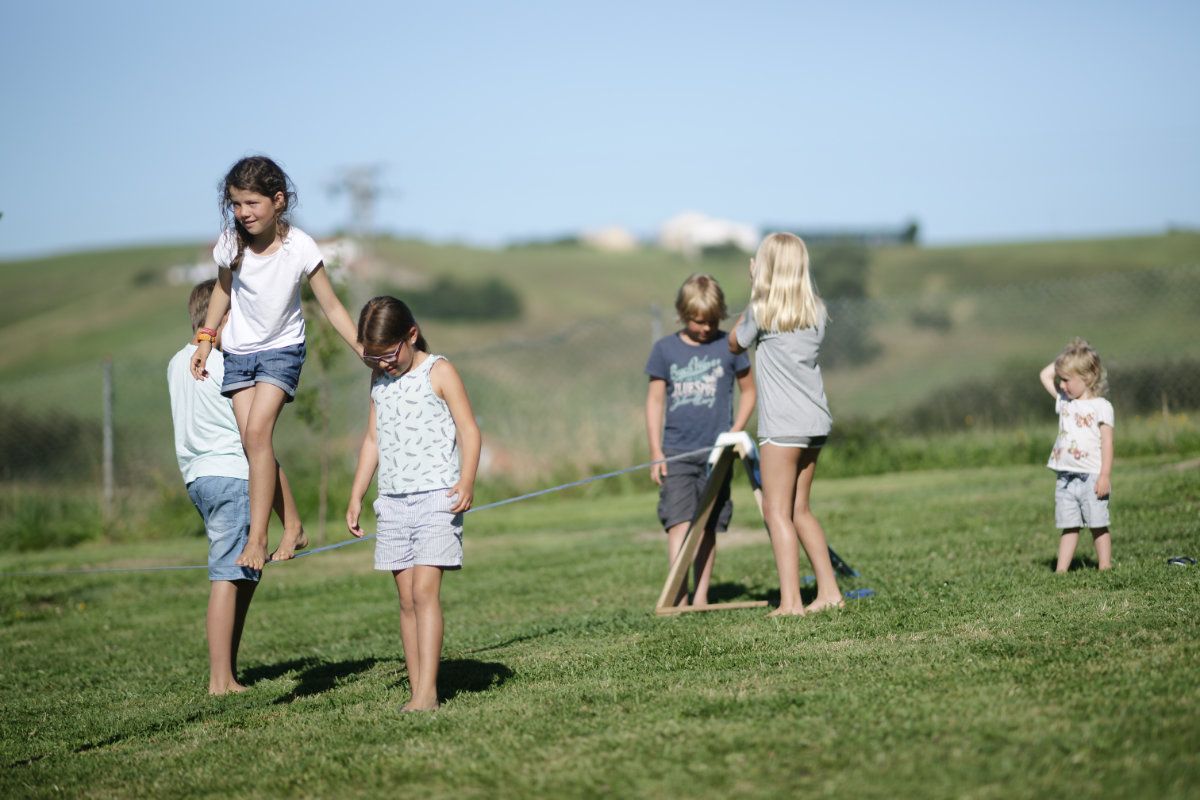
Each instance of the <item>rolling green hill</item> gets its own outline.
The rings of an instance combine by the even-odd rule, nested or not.
[[[851,448],[829,453],[827,471],[895,469],[903,454],[921,452],[928,430],[904,430],[911,409],[950,397],[983,407],[984,414],[961,413],[952,430],[977,419],[1000,418],[985,406],[1012,384],[1026,387],[1011,401],[1031,407],[1017,416],[1043,426],[1035,374],[1074,335],[1091,339],[1118,375],[1140,370],[1145,407],[1159,407],[1154,371],[1161,368],[1188,397],[1200,396],[1200,281],[1200,233],[1176,233],[1136,238],[945,247],[886,246],[857,253],[814,248],[813,271],[819,284],[828,287],[832,319],[821,362],[838,430],[853,437],[855,459],[871,458],[883,436],[896,445],[887,459],[846,464]],[[724,252],[694,262],[654,249],[612,255],[569,244],[535,245],[493,250],[382,238],[351,278],[346,292],[352,316],[365,298],[382,291],[416,297],[441,277],[471,286],[498,279],[518,295],[523,312],[515,319],[458,322],[426,315],[414,304],[432,349],[453,358],[466,382],[485,437],[485,474],[497,490],[531,486],[644,460],[644,360],[653,336],[672,330],[674,292],[689,272],[709,271],[722,282],[734,312],[748,300],[747,255]],[[97,482],[102,361],[111,355],[116,385],[118,483],[151,507],[156,496],[176,498],[164,364],[187,338],[186,286],[170,284],[171,267],[205,262],[208,248],[199,243],[82,253],[0,264],[0,402],[11,411],[2,436],[5,448],[27,448],[49,465],[40,473],[72,481]],[[285,467],[303,483],[314,480],[318,452],[327,454],[336,483],[350,471],[364,422],[366,373],[340,347],[326,377],[310,356],[297,406],[327,414],[284,412],[276,439]],[[953,453],[923,456],[912,463],[947,466],[955,453],[974,453],[972,463],[1028,460],[1046,436],[1040,429],[1023,431],[1021,444],[1003,431],[972,442],[953,440]],[[88,459],[40,451],[37,432],[63,419],[80,422]],[[1137,452],[1153,451],[1159,439],[1174,451],[1197,435],[1194,419],[1167,417],[1168,431],[1141,424]],[[1162,389],[1162,407],[1179,409],[1177,393]],[[1117,411],[1126,422],[1137,409],[1124,406]]]

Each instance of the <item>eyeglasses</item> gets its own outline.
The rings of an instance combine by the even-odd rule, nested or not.
[[[396,362],[405,343],[402,339],[393,351],[387,355],[373,356],[364,354],[360,357],[366,365],[372,367],[381,367],[385,364],[391,364]]]

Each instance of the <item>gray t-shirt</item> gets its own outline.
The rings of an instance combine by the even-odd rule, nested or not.
[[[663,449],[667,454],[689,451],[712,446],[719,434],[729,430],[732,425],[733,405],[733,387],[736,374],[750,369],[750,358],[744,353],[736,355],[730,352],[726,332],[718,332],[713,341],[696,345],[684,343],[677,332],[655,342],[644,371],[653,379],[666,381],[666,401]]]
[[[799,436],[824,436],[830,433],[832,421],[817,360],[825,329],[824,320],[814,328],[799,329],[784,333],[760,330],[754,318],[753,306],[749,305],[735,331],[738,343],[743,347],[757,346],[755,373],[757,393],[758,432],[759,438]]]

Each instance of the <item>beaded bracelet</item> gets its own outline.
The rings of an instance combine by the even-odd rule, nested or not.
[[[206,332],[198,332],[195,337],[195,342],[198,343],[206,341],[212,343],[210,342],[215,342],[215,338],[213,335]]]

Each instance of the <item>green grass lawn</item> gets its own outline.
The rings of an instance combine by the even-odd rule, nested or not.
[[[1039,466],[920,472],[817,481],[814,502],[835,548],[863,574],[842,588],[872,587],[877,595],[815,618],[770,620],[759,609],[656,618],[651,610],[667,569],[651,493],[603,496],[582,491],[486,511],[468,518],[466,569],[445,581],[446,638],[439,713],[423,716],[396,713],[407,695],[390,577],[371,572],[369,544],[270,568],[251,611],[241,661],[249,693],[209,699],[203,629],[207,584],[203,572],[2,579],[1,583],[0,792],[6,797],[219,796],[620,797],[1196,797],[1200,766],[1200,687],[1194,677],[1200,658],[1200,568],[1168,567],[1172,554],[1200,555],[1200,470],[1162,457],[1120,461],[1114,477],[1114,571],[1102,575],[1090,567],[1055,577],[1051,475]],[[769,546],[741,489],[735,529],[720,545],[714,581],[721,599],[772,598],[776,588]],[[0,570],[201,562],[203,541],[187,539],[0,555]]]

